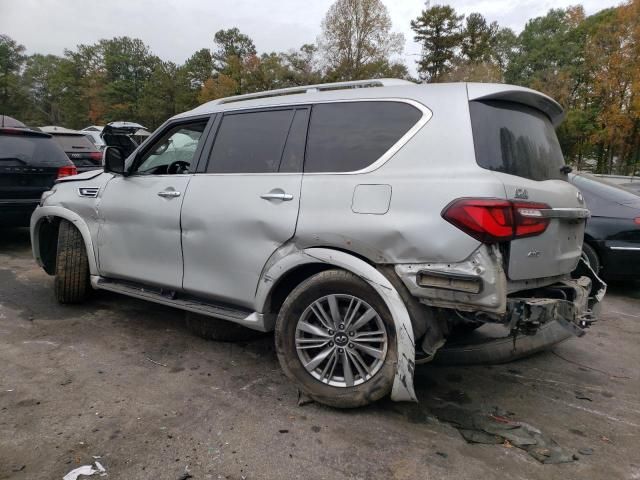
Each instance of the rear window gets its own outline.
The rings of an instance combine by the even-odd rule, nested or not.
[[[54,139],[58,142],[65,152],[78,152],[95,151],[97,150],[94,144],[84,135],[54,135]]]
[[[50,138],[46,137],[21,135],[10,135],[0,134],[0,166],[22,166],[26,165],[41,166],[59,166],[71,164],[66,155],[57,143]]]
[[[341,172],[356,171],[366,168],[377,160],[416,124],[423,114],[418,109],[406,103],[383,101],[367,101],[363,102],[350,102],[330,103],[314,105],[312,111],[308,137],[307,150],[304,172]]]
[[[564,161],[560,146],[553,125],[547,116],[538,110],[518,103],[502,101],[471,101],[470,110],[477,164],[483,168],[535,180],[561,179],[566,180],[567,176],[561,172]]]

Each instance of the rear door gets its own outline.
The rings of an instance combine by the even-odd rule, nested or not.
[[[548,277],[569,273],[575,268],[580,257],[587,213],[581,193],[568,180],[563,157],[553,125],[545,113],[529,106],[509,100],[470,101],[470,109],[477,163],[483,168],[491,170],[500,178],[505,187],[506,198],[544,204],[543,213],[550,219],[546,231],[540,235],[517,239],[510,242],[508,258],[508,277],[514,280]]]
[[[218,119],[217,132],[206,166],[192,178],[184,203],[181,216],[184,263],[183,289],[189,293],[248,308],[252,307],[260,274],[265,264],[274,251],[294,235],[299,208],[302,168],[308,119],[308,107],[228,112]]]

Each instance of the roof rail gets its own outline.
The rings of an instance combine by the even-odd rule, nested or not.
[[[296,94],[309,93],[315,93],[325,91],[344,89],[409,85],[417,85],[413,82],[400,79],[392,79],[387,78],[383,79],[375,79],[351,81],[329,83],[301,86],[285,88],[221,98],[210,102],[210,104],[217,105],[253,99],[257,99]]]

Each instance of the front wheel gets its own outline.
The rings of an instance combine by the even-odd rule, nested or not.
[[[54,286],[56,299],[59,303],[66,304],[81,303],[86,299],[90,291],[88,258],[83,238],[79,230],[67,220],[62,220],[59,224]]]
[[[397,348],[395,327],[391,316],[385,304],[372,287],[357,276],[343,270],[329,270],[317,274],[301,283],[287,298],[281,309],[276,323],[275,338],[277,355],[285,374],[294,381],[301,391],[316,401],[335,407],[350,408],[366,405],[383,397],[391,391],[397,362]]]

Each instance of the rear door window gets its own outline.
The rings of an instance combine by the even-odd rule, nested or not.
[[[518,103],[503,101],[471,101],[470,110],[477,164],[483,168],[535,180],[561,179],[566,180],[567,176],[560,171],[565,164],[555,130],[549,118],[539,110]]]
[[[421,118],[422,112],[409,104],[401,102],[379,101],[365,101],[361,102],[346,102],[319,104],[313,106],[309,129],[307,149],[304,172],[345,172],[356,171],[366,168],[377,160],[407,133]]]
[[[207,168],[207,173],[273,173],[279,170],[288,136],[294,119],[295,109],[250,112],[228,113],[223,116],[216,137]],[[293,145],[292,150],[287,152],[286,165],[289,170],[296,162],[296,156],[300,157],[300,149],[297,154]],[[296,129],[300,129],[300,121],[295,125]]]

